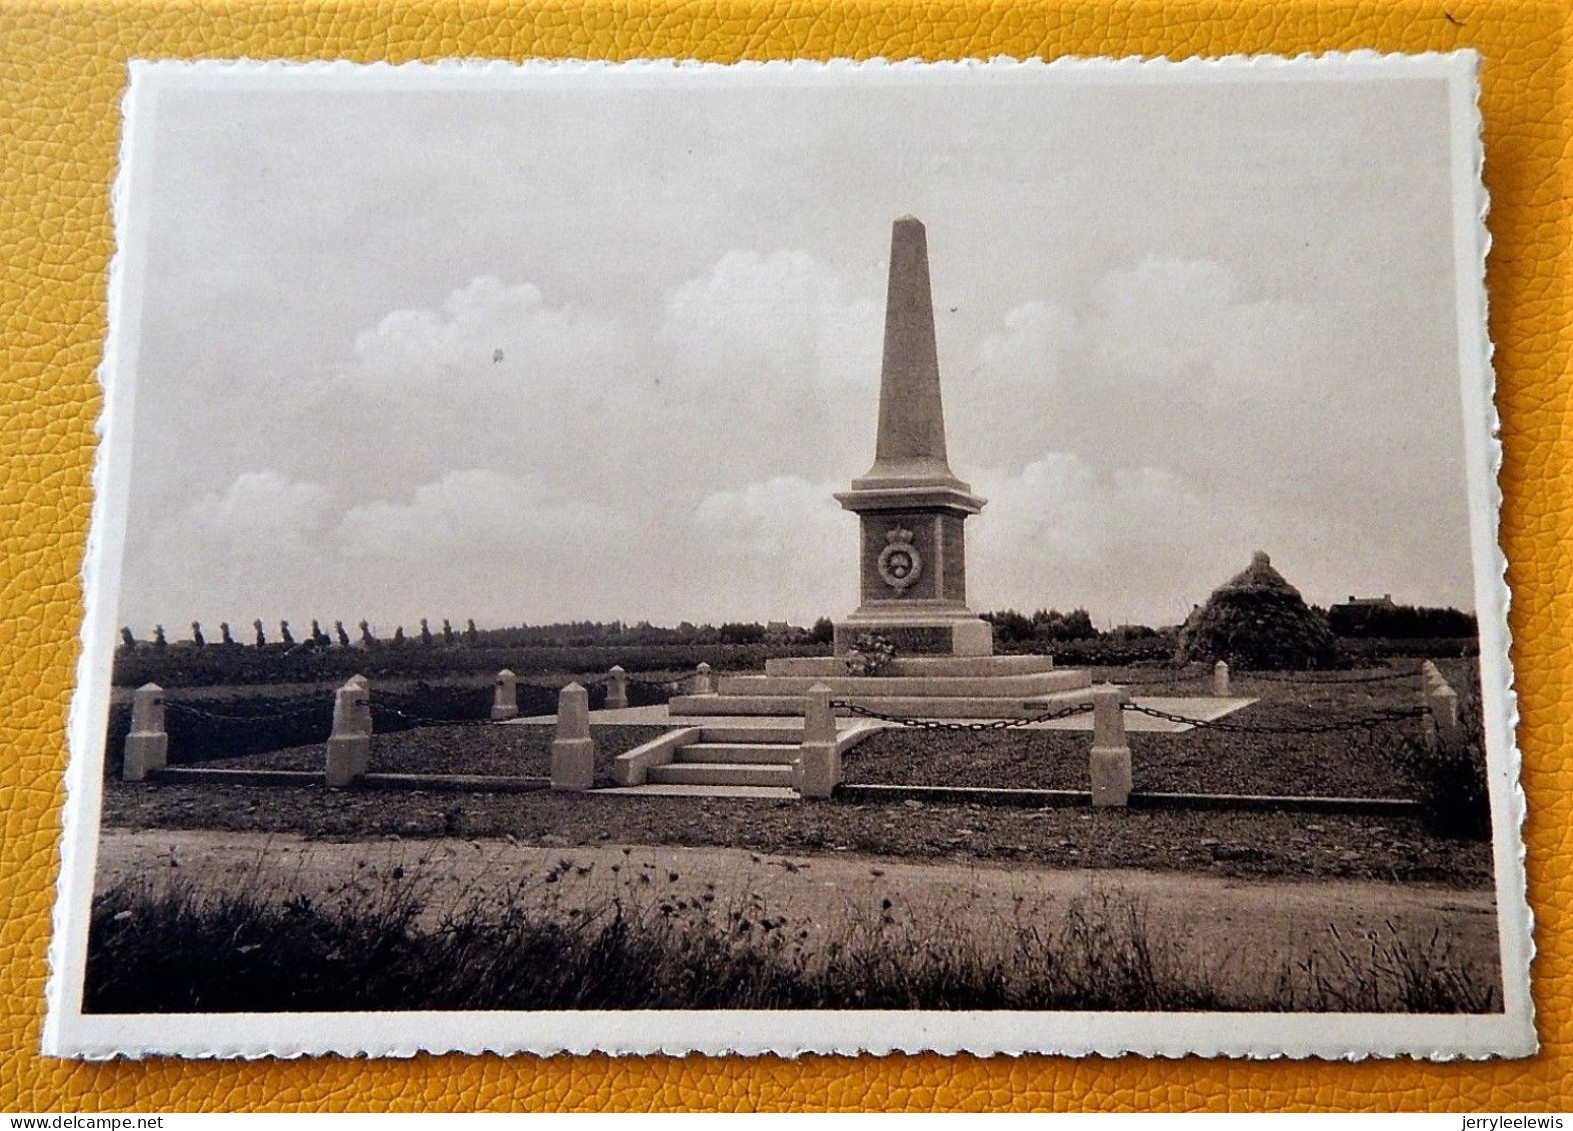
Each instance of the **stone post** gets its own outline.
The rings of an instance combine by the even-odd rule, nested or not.
[[[1125,689],[1105,683],[1092,690],[1094,735],[1090,758],[1090,772],[1092,803],[1095,807],[1126,806],[1132,785],[1132,758],[1126,734],[1122,706],[1126,699]]]
[[[167,763],[168,741],[165,720],[165,704],[162,687],[150,682],[137,689],[133,697],[131,730],[126,739],[123,755],[122,779],[126,781],[144,781],[150,772],[164,767]]]
[[[345,788],[367,772],[372,728],[369,693],[363,676],[355,676],[335,692],[332,733],[327,743],[326,760],[326,780],[328,787]]]
[[[1214,665],[1212,681],[1212,689],[1214,697],[1228,697],[1230,693],[1230,672],[1229,665],[1224,661],[1220,660]]]
[[[614,665],[609,671],[605,709],[623,709],[628,707],[627,688],[627,679],[625,671],[620,665]]]
[[[793,764],[794,787],[803,798],[829,799],[841,778],[840,754],[837,748],[837,732],[835,719],[831,706],[831,691],[824,683],[815,683],[807,692],[803,739],[798,759]]]
[[[1459,721],[1458,697],[1435,664],[1428,660],[1420,668],[1423,681],[1422,703],[1431,711],[1426,730],[1444,745],[1453,745],[1461,739],[1461,729]]]
[[[1439,740],[1446,746],[1455,746],[1461,738],[1457,693],[1443,681],[1439,686],[1428,687],[1424,699],[1425,704],[1430,710]]]
[[[582,791],[590,789],[593,783],[595,746],[589,730],[588,691],[576,681],[564,687],[559,694],[556,736],[552,744],[551,771],[551,789],[561,791]]]
[[[517,702],[517,678],[511,670],[503,669],[498,672],[494,682],[494,700],[490,714],[491,721],[499,721],[517,718],[519,714]]]
[[[692,694],[697,695],[715,694],[715,686],[712,679],[711,667],[707,662],[702,662],[697,665],[696,674],[693,678],[693,689]]]

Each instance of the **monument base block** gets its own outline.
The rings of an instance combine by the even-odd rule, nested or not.
[[[590,738],[555,739],[552,744],[550,777],[552,791],[586,791],[592,787],[594,780],[594,740]]]
[[[125,781],[144,781],[151,771],[164,768],[167,763],[168,733],[133,733],[127,736],[124,748],[122,776]]]
[[[920,618],[907,616],[854,615],[834,625],[833,651],[836,656],[846,655],[861,635],[875,635],[888,640],[894,647],[898,656],[937,656],[984,657],[993,655],[993,627],[976,616]]]
[[[1110,747],[1104,746],[1093,746],[1090,758],[1090,771],[1092,804],[1096,807],[1117,807],[1126,806],[1132,789],[1132,755],[1129,746]]]
[[[326,785],[336,788],[347,787],[369,770],[370,735],[338,735],[328,739],[326,754]]]
[[[805,742],[801,748],[801,754],[793,764],[793,786],[802,797],[816,799],[829,799],[841,778],[841,756],[835,741],[825,742]]]

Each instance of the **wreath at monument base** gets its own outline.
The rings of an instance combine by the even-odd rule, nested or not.
[[[860,634],[843,658],[850,676],[876,676],[882,674],[896,657],[896,648],[888,638],[874,634]]]

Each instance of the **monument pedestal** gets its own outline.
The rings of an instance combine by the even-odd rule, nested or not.
[[[913,613],[909,607],[885,612],[865,606],[834,625],[833,652],[838,656],[844,656],[862,635],[875,635],[890,642],[899,656],[932,656],[985,657],[993,655],[992,625],[964,609],[945,615],[924,616]]]

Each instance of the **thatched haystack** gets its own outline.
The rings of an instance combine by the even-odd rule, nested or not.
[[[1178,633],[1177,658],[1181,663],[1223,660],[1242,669],[1287,670],[1335,666],[1338,660],[1335,639],[1324,616],[1307,606],[1300,593],[1271,564],[1268,554],[1257,550],[1247,568],[1214,591],[1205,603],[1194,611]]]

